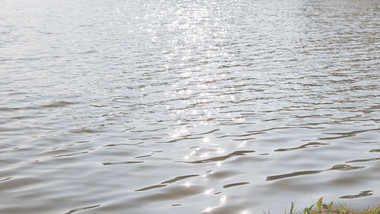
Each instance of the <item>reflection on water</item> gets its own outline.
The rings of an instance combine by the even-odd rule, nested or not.
[[[113,0],[105,2],[83,0],[74,2],[62,1],[18,1],[4,0],[0,9],[0,144],[0,186],[1,198],[0,213],[235,213],[282,212],[294,200],[300,208],[320,197],[360,208],[377,205],[380,200],[379,177],[380,125],[380,72],[379,2],[372,0],[263,1],[229,0],[186,1],[182,0],[130,1]]]

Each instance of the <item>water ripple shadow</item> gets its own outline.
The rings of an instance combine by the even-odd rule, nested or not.
[[[279,175],[269,176],[266,178],[266,181],[269,181],[281,179],[285,178],[298,176],[303,175],[317,174],[322,172],[323,171],[325,170],[310,170],[308,171],[301,171],[289,173]]]
[[[127,146],[136,145],[143,144],[143,142],[138,142],[140,143],[125,143],[113,144],[109,144],[102,146],[104,147],[108,147],[123,146]]]
[[[236,186],[245,185],[251,183],[249,182],[237,182],[239,183],[234,183],[228,184],[223,186],[223,188],[228,188]]]
[[[374,158],[364,159],[360,159],[348,161],[346,163],[360,162],[364,162],[375,161],[380,160],[380,156],[379,158]]]
[[[0,179],[0,182],[2,182],[12,179],[12,177],[6,177],[8,178]]]
[[[143,155],[135,157],[137,159],[142,158],[151,157],[153,155],[150,154],[148,155]]]
[[[168,185],[162,184],[158,185],[156,185],[150,186],[135,190],[136,191],[144,191],[153,189],[160,188],[167,186]]]
[[[186,179],[187,178],[200,176],[198,175],[194,175],[196,174],[192,175],[179,176],[169,180],[162,182],[162,184],[169,184],[174,183],[178,181]]]
[[[102,131],[89,128],[82,127],[84,128],[80,128],[76,129],[70,131],[73,133],[78,134],[87,133],[91,134],[98,133],[102,132]]]
[[[301,149],[311,147],[318,147],[322,145],[330,145],[327,143],[322,143],[313,142],[309,143],[302,145],[298,147],[286,148],[282,148],[274,150],[276,152],[288,151]]]
[[[248,150],[244,151],[236,151],[224,156],[220,156],[207,159],[199,160],[198,161],[186,162],[187,163],[206,163],[213,162],[222,161],[235,156],[246,155],[244,154],[249,153],[256,152],[253,150]]]
[[[54,102],[46,105],[44,105],[40,107],[48,108],[52,108],[63,107],[74,104],[78,104],[76,102],[62,101],[56,101],[58,102]]]
[[[136,164],[145,162],[143,161],[126,161],[124,162],[106,162],[101,164],[106,165],[114,165],[129,164]]]
[[[346,171],[359,169],[366,168],[363,166],[352,166],[345,164],[337,164],[339,165],[335,165],[329,169],[327,170],[335,170]]]
[[[59,101],[55,102],[51,102],[53,103],[37,106],[38,105],[33,105],[22,107],[2,107],[1,106],[0,111],[8,111],[29,110],[34,110],[42,108],[54,108],[65,107],[69,105],[77,104],[77,102],[62,101]]]
[[[372,131],[379,131],[380,129],[380,128],[376,128],[374,129],[369,129],[353,131],[349,132],[341,133],[324,133],[322,134],[333,135],[337,135],[339,136],[329,137],[324,137],[318,139],[320,140],[333,140],[343,138],[349,137],[353,137],[359,134]]]
[[[179,176],[172,179],[171,179],[161,182],[161,184],[157,185],[150,186],[135,190],[136,191],[144,191],[153,189],[160,188],[167,186],[169,184],[174,183],[178,181],[186,179],[192,177],[196,177],[200,175],[189,175]]]
[[[369,196],[373,195],[373,190],[366,190],[368,191],[363,191],[360,193],[356,195],[348,195],[339,197],[339,198],[346,199],[352,199],[362,197]]]
[[[70,214],[80,211],[90,209],[96,208],[100,206],[101,205],[93,205],[95,206],[91,206],[80,208],[74,209],[67,212],[64,214]]]
[[[325,171],[337,170],[342,171],[347,171],[361,169],[366,167],[362,166],[352,166],[345,164],[337,164],[339,165],[335,165],[328,169],[322,170],[312,170],[300,171],[289,173],[271,176],[266,177],[266,181],[270,181],[275,180],[292,177],[300,176],[305,175],[318,174]]]

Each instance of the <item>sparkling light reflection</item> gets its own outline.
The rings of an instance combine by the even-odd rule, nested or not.
[[[217,154],[222,154],[226,153],[226,150],[222,148],[218,148],[217,150]]]
[[[214,208],[208,207],[202,212],[205,213],[210,213],[213,209]]]
[[[205,190],[204,194],[206,195],[210,195],[214,190],[214,188],[210,188],[210,189]]]
[[[203,140],[204,143],[209,143],[210,142],[210,138],[206,137],[204,137]]]
[[[220,200],[221,205],[222,204],[225,204],[227,200],[227,196],[223,196]]]
[[[242,148],[246,147],[247,141],[244,141],[240,143],[237,145],[237,148]]]

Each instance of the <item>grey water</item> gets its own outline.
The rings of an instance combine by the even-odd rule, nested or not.
[[[380,4],[377,0],[113,0],[106,1],[93,0],[1,0],[0,5],[0,213],[10,214],[133,213],[280,213],[289,208],[292,200],[300,210],[320,198],[360,210],[380,204]]]

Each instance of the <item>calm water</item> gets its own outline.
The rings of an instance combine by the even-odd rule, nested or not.
[[[380,205],[380,2],[376,0],[194,0],[124,0],[96,1],[32,0],[2,0],[0,4],[0,213],[10,214],[124,213],[260,213],[264,212],[281,213],[295,201],[298,208],[311,204],[320,197],[357,208]]]

